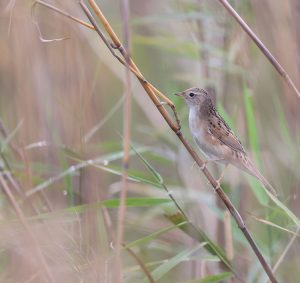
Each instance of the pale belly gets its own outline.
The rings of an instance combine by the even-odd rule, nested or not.
[[[216,141],[215,139],[215,144],[213,144],[209,141],[208,137],[209,135],[208,130],[206,126],[200,122],[198,118],[194,117],[194,113],[190,113],[189,118],[189,124],[191,132],[192,135],[203,154],[205,155],[207,159],[213,160],[217,160],[222,163],[228,163],[224,161],[221,160],[225,158],[227,146],[226,148],[218,142],[216,145]]]
[[[195,133],[193,136],[202,153],[208,158],[206,159],[215,160],[222,163],[226,163],[221,160],[224,159],[224,153],[225,155],[224,149],[226,149],[222,146],[221,145],[217,146],[213,146],[205,142],[203,134],[198,132],[199,133]]]

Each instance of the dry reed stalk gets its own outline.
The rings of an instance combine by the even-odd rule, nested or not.
[[[34,246],[36,254],[36,256],[39,262],[47,277],[47,281],[52,283],[56,282],[55,281],[49,269],[48,265],[40,247],[39,244],[30,228],[29,224],[27,223],[26,218],[18,204],[18,203],[11,191],[6,181],[4,175],[5,177],[6,172],[2,172],[0,176],[0,182],[3,189],[8,198],[8,199],[15,211],[26,232],[31,240]]]
[[[254,42],[274,67],[276,70],[283,78],[288,85],[298,96],[300,99],[300,93],[299,91],[290,77],[286,71],[267,48],[258,37],[247,24],[228,2],[227,0],[218,0],[232,16],[249,36]]]
[[[122,249],[122,245],[124,237],[124,224],[126,212],[126,199],[128,188],[128,175],[130,152],[131,123],[131,103],[132,99],[131,94],[131,89],[130,70],[128,67],[130,64],[130,43],[129,20],[129,5],[128,0],[121,0],[121,11],[123,19],[123,34],[125,45],[125,55],[126,70],[125,93],[125,99],[123,109],[123,164],[121,185],[120,200],[120,204],[118,210],[117,236],[116,239],[116,277],[117,275],[116,282],[119,283],[123,283],[123,272]]]
[[[152,276],[150,272],[144,263],[136,254],[133,250],[128,247],[126,249],[130,255],[134,258],[141,268],[144,273],[147,277],[150,283],[155,283],[155,281]],[[123,246],[125,246],[124,244]]]
[[[64,11],[50,4],[40,0],[35,0],[32,5],[32,17],[33,15],[34,9],[37,3],[48,8],[70,19],[90,29],[94,29],[95,28],[91,25],[79,19]]]
[[[225,248],[226,254],[229,260],[233,260],[234,256],[233,241],[232,233],[231,220],[230,215],[228,211],[225,211],[224,214],[224,228],[225,244]]]
[[[261,253],[258,247],[254,241],[250,233],[238,211],[224,192],[216,180],[212,176],[208,169],[206,168],[205,164],[185,138],[180,130],[180,124],[174,104],[165,96],[159,91],[152,86],[149,82],[145,80],[141,73],[131,58],[129,60],[130,65],[129,70],[135,75],[150,98],[169,126],[174,132],[180,140],[184,146],[201,170],[235,220],[239,228],[242,232],[272,283],[278,283],[270,267]],[[110,44],[103,34],[82,0],[81,0],[80,5],[94,27],[95,30],[117,60],[121,63],[126,66],[125,61],[117,55],[112,48],[119,50],[122,56],[126,58],[126,52],[117,36],[99,7],[94,0],[88,0],[98,18],[104,27],[107,33],[113,42],[113,44]],[[157,95],[164,99],[166,103],[172,109],[176,119],[175,122],[157,97]]]

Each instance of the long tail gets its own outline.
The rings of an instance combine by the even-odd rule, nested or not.
[[[247,168],[247,172],[254,176],[255,177],[263,184],[264,188],[277,197],[278,196],[277,192],[274,188],[262,174],[261,174],[250,160],[247,160],[248,165]]]
[[[259,172],[256,173],[258,173],[256,177],[259,179],[264,186],[265,188],[266,189],[275,196],[278,197],[278,193],[277,192],[274,188],[263,175]]]

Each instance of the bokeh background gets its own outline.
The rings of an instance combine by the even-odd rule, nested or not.
[[[32,1],[2,0],[0,4],[0,83],[1,161],[3,170],[9,171],[17,184],[7,183],[44,258],[49,271],[57,282],[113,282],[118,199],[121,188],[123,113],[125,70],[111,55],[96,33],[40,5],[32,12]],[[192,86],[215,88],[218,110],[237,134],[257,165],[278,191],[281,202],[299,216],[300,99],[286,84],[259,50],[218,2],[209,0],[179,0],[151,1],[131,0],[130,7],[131,53],[134,60],[149,81],[174,101],[181,119],[184,135],[193,143],[187,124],[187,109],[183,102],[172,94]],[[151,102],[136,79],[132,76],[132,145],[162,177],[167,187],[196,227],[203,231],[220,249],[224,249],[234,268],[246,282],[266,282],[265,274],[237,226],[228,216],[209,184]],[[130,177],[124,243],[131,244],[131,250],[154,276],[156,282],[238,282],[230,270],[220,263],[219,257],[205,249],[205,242],[194,239],[170,222],[170,217],[176,210],[168,195],[159,185],[141,158],[132,152],[130,163]],[[298,229],[287,213],[267,198],[258,182],[235,168],[229,167],[222,185],[239,210],[262,252],[272,267],[280,259],[276,275],[280,282],[297,282],[299,278],[300,253],[299,238],[293,234]],[[229,1],[284,67],[299,88],[300,1],[295,0],[277,1],[267,0]],[[47,282],[32,240],[6,195],[2,189],[0,205],[0,282]],[[123,255],[125,282],[149,282],[134,257],[124,248]],[[102,0],[98,3],[118,35],[122,38],[122,19],[119,1]],[[47,2],[81,19],[86,19],[77,2],[72,0]],[[222,166],[208,165],[216,178],[221,173]]]

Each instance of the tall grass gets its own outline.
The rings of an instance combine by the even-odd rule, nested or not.
[[[36,27],[32,22],[30,6],[23,1],[9,1],[0,4],[5,10],[1,17],[0,40],[0,117],[7,133],[1,132],[1,168],[10,173],[13,179],[5,179],[21,210],[55,282],[113,282],[117,219],[123,154],[121,133],[123,118],[119,106],[123,93],[124,71],[92,32],[60,15],[39,6],[33,16],[47,42],[41,42]],[[276,276],[280,282],[298,282],[299,250],[298,232],[299,150],[299,102],[253,44],[243,36],[243,32],[215,1],[185,1],[131,1],[131,17],[132,55],[147,78],[175,101],[182,121],[183,132],[189,135],[186,108],[182,102],[172,97],[172,93],[194,85],[202,87],[210,83],[217,89],[218,110],[239,137],[261,171],[279,192],[281,202],[270,201],[258,182],[230,166],[222,184],[234,203],[239,208],[258,245],[272,266],[278,261]],[[235,223],[231,224],[234,258],[229,260],[224,251],[224,207],[220,206],[206,181],[152,106],[132,78],[133,89],[132,122],[133,149],[129,152],[131,161],[128,173],[128,190],[122,252],[125,282],[150,282],[149,275],[156,282],[216,282],[242,279],[247,282],[264,282],[267,278]],[[1,225],[0,282],[48,282],[35,253],[35,247],[2,189],[0,207]],[[241,1],[234,6],[260,36],[263,41],[280,60],[287,54],[293,58],[299,57],[294,47],[298,37],[288,37],[284,46],[280,39],[294,33],[297,11],[294,2],[273,2],[267,7],[263,1]],[[119,6],[108,1],[101,1],[101,5],[118,33],[122,35]],[[79,6],[73,0],[53,3],[75,16],[85,18]],[[295,61],[286,63],[285,68],[296,80]],[[69,38],[61,41],[50,41],[55,38]],[[285,30],[280,19],[286,19]]]

